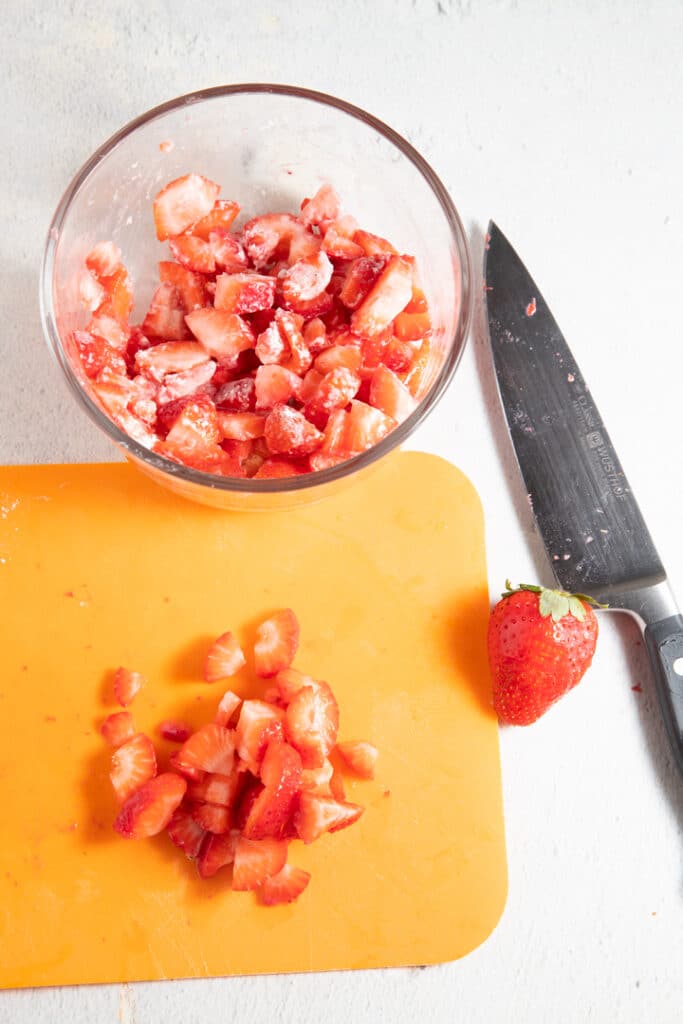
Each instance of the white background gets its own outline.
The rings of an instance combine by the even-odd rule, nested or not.
[[[44,233],[55,204],[74,171],[107,136],[141,111],[179,93],[228,82],[273,81],[319,88],[367,108],[411,140],[439,172],[459,208],[480,265],[480,237],[490,216],[495,218],[529,265],[569,340],[594,393],[678,592],[682,596],[680,404],[683,334],[680,315],[683,211],[683,4],[669,1],[578,2],[407,0],[212,3],[14,2],[0,12],[0,135],[2,139],[0,262],[0,461],[16,463],[110,459],[114,452],[76,408],[44,346],[38,317],[37,280]],[[284,1021],[585,1022],[674,1022],[683,1013],[683,782],[672,770],[637,628],[625,618],[605,617],[595,664],[583,684],[534,728],[501,734],[510,878],[509,899],[501,923],[485,945],[458,963],[426,969],[0,993],[0,1022],[115,1022]],[[491,592],[497,592],[505,578],[550,580],[502,423],[478,315],[468,349],[449,392],[415,440],[415,446],[444,455],[470,475],[482,497],[486,514]]]

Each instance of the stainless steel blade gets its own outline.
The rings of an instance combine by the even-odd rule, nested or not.
[[[514,447],[541,535],[558,582],[565,590],[610,596],[610,604],[619,604],[619,591],[630,591],[661,582],[667,577],[598,410],[576,362],[541,293],[509,242],[491,221],[485,259],[486,298],[490,337],[500,393]]]

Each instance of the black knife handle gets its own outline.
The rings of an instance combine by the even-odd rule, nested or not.
[[[654,676],[661,709],[671,747],[679,770],[683,773],[683,617],[678,613],[661,621],[650,624],[645,628],[644,635],[646,646]]]

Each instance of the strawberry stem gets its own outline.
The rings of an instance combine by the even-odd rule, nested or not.
[[[554,621],[559,621],[565,614],[570,614],[579,620],[583,620],[585,614],[584,603],[599,609],[605,609],[609,606],[599,602],[589,595],[545,588],[538,585],[523,584],[513,587],[509,579],[506,579],[506,589],[502,594],[502,598],[507,598],[518,592],[531,592],[539,595],[539,612],[544,617],[551,616]]]

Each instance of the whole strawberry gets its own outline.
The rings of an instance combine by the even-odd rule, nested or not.
[[[596,648],[598,623],[590,604],[596,604],[589,597],[527,585],[513,589],[507,580],[506,590],[491,613],[488,631],[488,652],[493,681],[493,703],[501,724],[530,725],[546,712],[550,706],[579,682],[590,665]]]

